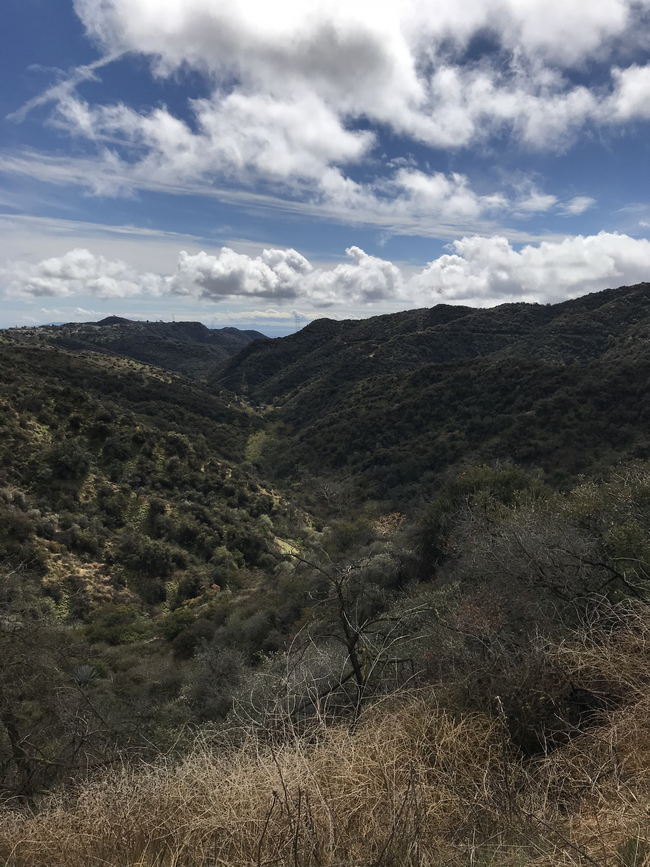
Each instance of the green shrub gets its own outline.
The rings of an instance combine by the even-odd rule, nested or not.
[[[90,616],[84,632],[90,642],[104,642],[112,645],[116,645],[141,640],[147,637],[151,631],[151,625],[134,606],[110,603],[95,610]]]
[[[90,468],[91,460],[82,440],[71,439],[55,444],[45,456],[45,462],[49,469],[53,479],[68,481],[78,481],[85,478]]]

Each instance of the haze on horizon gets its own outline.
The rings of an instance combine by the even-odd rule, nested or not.
[[[253,0],[7,0],[0,57],[2,67],[0,173],[0,326],[96,319],[112,314],[148,319],[189,319],[280,334],[319,316],[358,317],[444,302],[487,306],[513,300],[553,302],[603,288],[650,279],[650,201],[648,197],[650,98],[650,0],[467,0],[415,0],[302,2],[282,0],[272,6]]]

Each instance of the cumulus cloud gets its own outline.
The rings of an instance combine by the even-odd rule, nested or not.
[[[180,295],[193,295],[205,299],[220,300],[226,297],[257,297],[285,301],[303,298],[318,306],[352,302],[369,303],[399,297],[402,287],[402,278],[399,269],[391,262],[369,255],[356,246],[345,251],[351,262],[337,265],[331,269],[314,269],[310,262],[295,250],[268,249],[256,257],[240,254],[224,246],[215,256],[202,252],[193,256],[181,251],[177,270],[169,284],[170,290]]]
[[[389,261],[369,255],[359,248],[354,246],[347,249],[346,253],[352,262],[338,265],[330,270],[322,270],[312,273],[306,283],[306,290],[311,300],[320,305],[339,303],[371,303],[383,300],[393,300],[401,296],[403,289],[403,280],[399,268]]]
[[[296,297],[299,279],[312,272],[311,263],[295,250],[264,250],[261,256],[253,257],[238,253],[224,246],[216,256],[202,252],[192,256],[184,251],[180,253],[177,271],[170,283],[171,291],[183,295],[197,295],[202,298],[216,300],[234,296],[253,296],[274,299],[291,299]]]
[[[41,105],[47,98],[58,103],[52,122],[97,144],[101,158],[101,180],[94,185],[98,193],[118,193],[149,184],[223,179],[274,183],[342,207],[346,196],[360,198],[348,168],[363,160],[379,174],[385,169],[368,159],[382,129],[445,150],[463,147],[506,133],[529,148],[565,148],[585,124],[612,125],[650,119],[650,66],[621,65],[650,13],[650,0],[597,0],[573,4],[560,0],[404,0],[329,0],[323,3],[282,0],[270,5],[260,0],[157,0],[75,0],[74,6],[90,38],[99,46],[105,59],[82,69],[31,103]],[[140,111],[123,104],[91,105],[74,93],[76,84],[94,75],[96,68],[125,52],[149,57],[153,75],[163,78],[189,68],[201,72],[209,81],[211,96],[190,101],[183,119],[164,106]],[[428,179],[414,173],[380,177],[379,205],[396,196],[398,209],[440,197],[434,186],[441,178]],[[601,67],[598,86],[578,83],[576,74],[589,65]],[[450,211],[476,213],[476,203],[454,193]],[[545,200],[530,201],[528,213],[544,209]],[[477,55],[476,36],[492,47]],[[367,197],[377,191],[367,182],[361,192]]]
[[[487,305],[509,300],[550,302],[602,288],[645,281],[650,277],[650,241],[621,234],[603,232],[590,236],[572,236],[516,248],[505,237],[467,236],[453,242],[450,251],[434,259],[418,272],[406,271],[394,263],[372,255],[354,246],[345,251],[349,260],[328,268],[316,267],[294,249],[266,249],[258,256],[244,255],[224,246],[216,254],[180,252],[176,269],[170,274],[139,273],[121,261],[112,261],[80,248],[37,263],[13,262],[3,268],[10,295],[25,298],[47,296],[96,296],[106,298],[122,298],[138,296],[179,297],[215,302],[226,300],[265,299],[276,305],[307,304],[313,309],[400,303],[405,307],[413,303],[427,304],[465,302]]]
[[[366,303],[399,297],[403,283],[399,268],[391,262],[369,255],[356,246],[345,251],[350,261],[328,269],[318,269],[294,249],[266,249],[258,256],[245,255],[223,246],[216,254],[180,252],[175,272],[165,274],[139,272],[123,262],[95,255],[86,249],[74,249],[59,257],[54,257],[35,263],[20,261],[7,263],[2,270],[8,286],[7,294],[11,297],[30,298],[46,297],[95,296],[102,298],[155,297],[173,295],[218,302],[227,299],[261,298],[284,303],[300,298],[318,306],[354,302]]]
[[[163,282],[159,276],[152,273],[139,273],[124,262],[110,260],[102,256],[98,256],[86,249],[76,248],[59,257],[51,257],[38,263],[16,262],[10,263],[0,270],[7,281],[9,297],[66,297],[76,295],[92,295],[102,298],[120,298],[142,294],[158,295],[163,290]]]
[[[345,129],[336,113],[310,93],[297,94],[290,98],[278,99],[262,94],[235,93],[225,96],[216,93],[212,99],[194,100],[192,104],[196,131],[162,107],[141,115],[123,104],[93,107],[73,96],[59,102],[55,123],[83,136],[101,142],[113,142],[116,136],[144,150],[145,155],[131,167],[133,181],[143,178],[163,180],[193,180],[212,173],[245,177],[247,173],[272,178],[317,178],[331,163],[346,164],[358,161],[370,147],[374,137],[368,132],[353,132]]]
[[[645,120],[650,119],[650,65],[643,66],[633,65],[625,69],[617,68],[613,70],[615,89],[612,95],[605,105],[605,111],[609,113],[609,120],[623,122],[636,119]]]
[[[521,250],[515,250],[507,239],[500,237],[468,237],[455,241],[452,246],[453,251],[430,262],[424,270],[412,280],[411,286],[421,298],[488,303],[500,300],[555,301],[571,296],[608,287],[647,281],[650,276],[650,241],[621,234],[602,232],[596,235],[567,237],[563,240],[524,246]]]

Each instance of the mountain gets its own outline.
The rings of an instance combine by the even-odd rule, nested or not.
[[[384,861],[401,865],[405,852],[459,866],[475,859],[477,835],[465,816],[479,816],[487,862],[511,864],[512,839],[533,841],[528,859],[515,852],[517,864],[540,864],[541,839],[527,817],[555,791],[565,826],[554,805],[543,820],[551,838],[544,863],[563,863],[577,815],[586,815],[584,837],[592,840],[593,828],[626,824],[625,834],[591,850],[600,863],[636,863],[638,829],[649,804],[639,767],[646,763],[650,462],[628,459],[650,457],[650,286],[640,284],[553,306],[515,304],[487,310],[442,306],[353,322],[317,321],[288,339],[253,341],[206,376],[190,378],[160,365],[180,360],[180,350],[212,345],[202,325],[132,323],[115,317],[90,325],[0,332],[0,862],[14,865],[176,863],[268,863],[286,855],[292,863],[379,864],[406,827],[416,834]],[[137,333],[159,366],[117,353],[113,346]],[[379,806],[382,818],[369,845],[358,823]],[[439,811],[446,838],[432,837],[422,819]],[[462,823],[468,846],[453,861],[446,857]],[[495,820],[506,848],[494,850]],[[193,356],[208,371],[214,356]],[[401,767],[398,790],[385,787]],[[603,803],[602,817],[583,811]],[[458,791],[457,820],[448,817]]]
[[[351,478],[362,496],[401,500],[425,492],[446,469],[467,461],[510,460],[540,469],[555,483],[610,464],[620,457],[646,457],[650,452],[647,429],[650,401],[646,386],[650,372],[650,283],[591,294],[555,305],[507,304],[485,310],[444,305],[356,321],[316,320],[298,333],[278,340],[250,344],[224,365],[214,382],[267,407],[268,434],[259,461],[279,477],[294,479],[305,473]]]
[[[162,322],[134,321],[116,316],[109,316],[97,322],[75,323],[14,329],[4,333],[19,341],[47,343],[71,350],[91,350],[125,357],[193,377],[204,376],[254,340],[268,340],[260,332],[229,327],[211,330],[199,322]]]

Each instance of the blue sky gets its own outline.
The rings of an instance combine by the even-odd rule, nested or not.
[[[211,325],[235,324],[279,335],[317,316],[362,316],[443,302],[488,305],[517,300],[552,302],[597,289],[650,279],[649,127],[650,123],[650,0],[383,0],[279,0],[273,5],[253,0],[6,0],[0,44],[0,228],[0,326],[96,319],[113,312],[135,317],[199,319]]]

